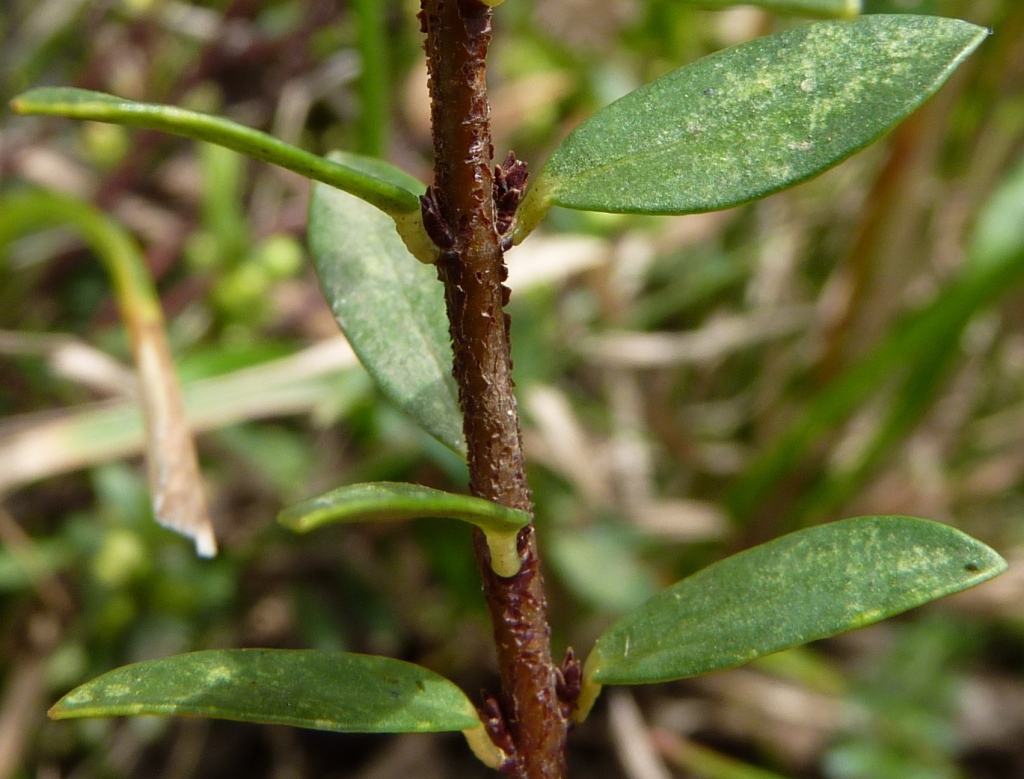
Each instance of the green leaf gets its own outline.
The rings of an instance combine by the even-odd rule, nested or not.
[[[442,287],[433,268],[415,260],[397,234],[393,220],[361,199],[321,184],[314,185],[309,216],[309,244],[323,292],[337,320],[366,369],[378,383],[385,395],[434,437],[464,456],[465,446],[456,386],[451,374],[453,355],[450,343]]]
[[[447,517],[469,522],[484,531],[491,552],[492,566],[499,575],[509,577],[519,572],[520,562],[517,547],[518,532],[532,520],[528,513],[476,497],[450,493],[414,484],[381,482],[351,485],[339,488],[323,495],[288,507],[279,514],[279,521],[297,532],[305,532],[336,522],[370,521],[374,522],[434,517]]]
[[[638,684],[674,680],[743,664],[757,657],[873,623],[948,594],[974,586],[1006,570],[1006,562],[987,546],[944,524],[906,517],[865,517],[837,522],[794,533],[715,563],[657,595],[638,610],[618,621],[599,638],[586,664],[586,680],[600,684]]]
[[[11,109],[18,113],[51,115],[155,129],[224,146],[259,160],[272,163],[310,178],[344,190],[373,204],[394,217],[419,211],[419,196],[425,189],[423,184],[394,166],[377,159],[348,154],[331,161],[279,140],[267,134],[222,118],[171,106],[135,102],[99,92],[70,88],[38,88],[25,93],[11,101]]]
[[[129,665],[109,672],[73,690],[54,705],[48,714],[55,719],[133,715],[182,715],[295,726],[327,731],[381,733],[462,731],[478,727],[479,718],[471,702],[454,683],[420,666],[384,657],[305,650],[233,649],[196,652]]]
[[[722,9],[742,5],[753,5],[769,11],[819,17],[846,18],[856,17],[862,10],[862,0],[741,0],[680,0],[684,4],[710,9]]]
[[[911,113],[945,81],[953,70],[988,34],[984,29],[958,20],[936,17],[875,15],[852,22],[824,22],[793,29],[722,51],[675,71],[613,103],[576,128],[552,154],[521,207],[517,241],[530,232],[551,205],[594,211],[654,214],[676,214],[717,210],[748,202],[810,178],[866,146]]]

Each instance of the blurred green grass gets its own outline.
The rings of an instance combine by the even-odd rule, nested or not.
[[[995,34],[937,97],[883,142],[800,188],[724,214],[651,219],[557,211],[546,229],[510,254],[514,353],[558,652],[569,643],[583,653],[603,625],[653,591],[726,553],[803,525],[858,514],[908,513],[951,522],[994,546],[1011,561],[1011,574],[970,595],[751,669],[647,691],[639,699],[649,724],[792,778],[1015,777],[1024,774],[1024,716],[1015,700],[1024,666],[1019,577],[1024,477],[1024,320],[1020,315],[1024,252],[1024,8],[1014,0],[868,1],[867,12],[939,13],[989,25]],[[453,523],[339,529],[295,538],[272,523],[281,506],[342,483],[388,479],[462,490],[465,466],[382,401],[361,369],[304,350],[337,333],[304,256],[306,181],[176,138],[0,115],[0,191],[38,184],[91,200],[116,216],[140,239],[161,294],[187,395],[205,414],[198,446],[223,552],[214,562],[195,560],[187,544],[152,524],[137,449],[138,432],[119,375],[100,355],[126,362],[127,346],[97,260],[62,232],[33,236],[11,247],[0,271],[0,454],[27,437],[51,447],[31,477],[5,479],[0,529],[0,777],[207,775],[408,776],[392,764],[407,743],[192,723],[48,723],[44,708],[70,687],[117,664],[191,649],[225,646],[307,646],[384,653],[427,664],[471,691],[494,684],[487,621],[465,530]],[[66,84],[217,111],[314,150],[377,151],[421,178],[430,171],[415,3],[183,2],[9,2],[0,12],[0,98],[42,84]],[[510,0],[497,11],[492,80],[497,157],[509,146],[537,168],[558,137],[596,108],[673,67],[746,37],[801,22],[745,8],[722,13],[692,10],[673,0]],[[619,777],[604,709],[575,736],[576,776]],[[427,775],[485,775],[444,740],[409,747]],[[29,335],[68,335],[94,348],[83,369]],[[72,443],[42,436],[54,427],[94,432]],[[360,43],[359,26],[370,24],[387,45]]]

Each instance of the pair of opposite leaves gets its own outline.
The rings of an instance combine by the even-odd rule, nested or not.
[[[816,175],[873,141],[924,102],[986,35],[986,30],[958,20],[916,16],[870,16],[851,23],[827,22],[789,30],[718,53],[680,69],[624,97],[583,123],[558,146],[536,177],[520,209],[515,238],[521,241],[553,206],[616,212],[674,214],[720,209],[751,201]],[[421,260],[431,260],[434,252],[422,228],[418,199],[425,185],[386,162],[347,153],[328,160],[227,120],[171,107],[137,103],[83,90],[49,88],[30,91],[11,103],[16,112],[58,115],[160,129],[218,144],[285,167],[328,185],[314,188],[308,237],[324,293],[354,349],[385,394],[428,432],[457,452],[464,453],[461,415],[450,370],[451,352],[441,292],[433,272],[410,261],[409,248]]]
[[[715,210],[750,201],[813,176],[873,141],[928,98],[986,35],[981,29],[957,20],[877,15],[851,24],[826,23],[792,30],[710,56],[632,93],[585,122],[556,149],[537,177],[520,210],[516,239],[525,237],[553,205],[597,211],[670,214]],[[587,707],[601,685],[663,681],[738,664],[765,653],[872,622],[988,578],[1006,567],[997,554],[950,528],[917,520],[887,517],[852,520],[795,534],[723,561],[674,586],[603,634],[586,664]],[[462,452],[461,419],[450,377],[450,350],[434,274],[410,261],[408,247],[422,260],[431,258],[417,236],[419,182],[382,162],[346,155],[327,161],[225,120],[76,90],[47,89],[30,92],[13,102],[16,110],[152,127],[212,141],[318,179],[310,216],[310,241],[325,294],[364,364],[389,396],[443,443]],[[480,726],[471,704],[454,685],[424,669],[384,658],[259,650],[232,650],[177,657],[119,669],[75,690],[54,709],[59,717],[127,713],[188,713],[352,731],[460,730],[478,735]],[[381,484],[367,508],[355,509],[353,490],[318,500],[322,521],[449,514],[437,497],[412,510],[387,513],[396,492]],[[506,526],[471,507],[464,519],[511,536],[523,517],[503,517]],[[313,504],[302,504],[290,513],[297,526],[310,517]],[[786,619],[777,619],[781,606],[795,604]],[[242,692],[259,688],[256,699]]]

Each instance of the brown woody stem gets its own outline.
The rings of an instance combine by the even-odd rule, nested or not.
[[[517,407],[513,391],[508,320],[503,308],[507,301],[502,243],[495,206],[485,60],[490,37],[491,10],[478,0],[422,0],[421,21],[425,35],[430,85],[436,180],[423,201],[425,225],[442,250],[437,272],[444,285],[454,351],[454,371],[463,413],[472,494],[512,507],[532,511],[532,502],[525,474]],[[564,779],[567,724],[556,690],[558,674],[551,656],[544,590],[532,523],[520,535],[521,572],[506,579],[493,573],[482,534],[475,533],[475,550],[493,623],[502,686],[501,715],[515,751],[507,770],[518,779]]]

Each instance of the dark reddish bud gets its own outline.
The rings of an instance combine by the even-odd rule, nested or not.
[[[514,769],[517,764],[515,745],[506,723],[505,718],[499,703],[495,698],[484,691],[482,694],[483,702],[480,709],[481,719],[492,741],[508,758],[505,764],[498,769],[514,775]]]
[[[580,662],[576,657],[571,646],[566,651],[561,667],[556,670],[556,693],[559,699],[563,716],[569,720],[576,706],[582,687],[582,667]]]
[[[443,250],[452,248],[455,242],[454,237],[442,214],[437,191],[434,186],[430,186],[424,195],[420,196],[420,201],[424,227],[427,234],[438,247]]]
[[[510,151],[502,164],[494,168],[494,188],[493,192],[496,218],[496,228],[499,236],[504,236],[511,231],[515,223],[517,210],[523,196],[529,175],[526,163],[517,159],[514,152]]]

